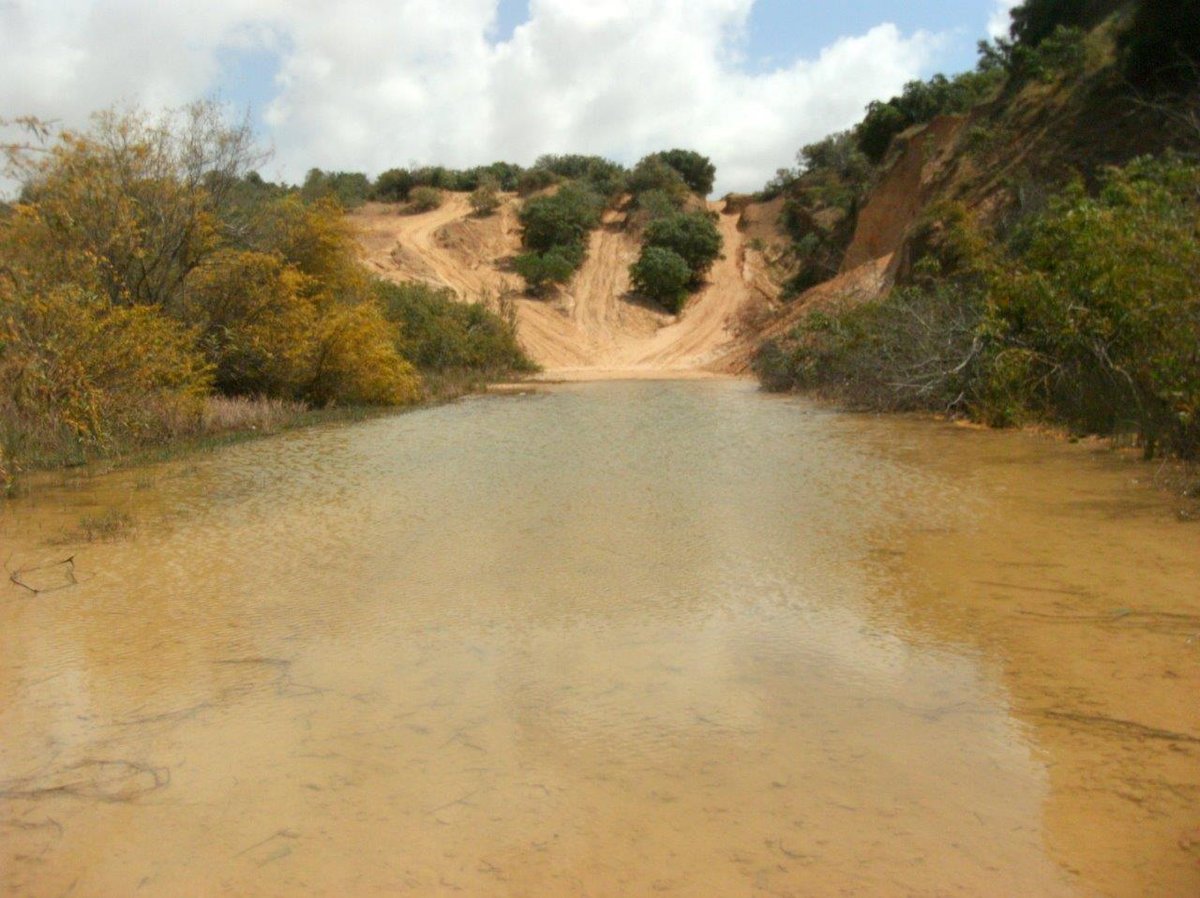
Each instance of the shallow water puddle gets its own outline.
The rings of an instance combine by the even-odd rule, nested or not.
[[[0,530],[9,567],[66,587],[44,593],[7,582],[0,598],[0,892],[24,895],[754,895],[1189,896],[1200,892],[1200,870],[1184,836],[1200,823],[1200,594],[1200,528],[1173,520],[1169,501],[1139,483],[1146,468],[1030,436],[834,414],[736,382],[579,384],[531,396],[475,401],[349,427],[298,432],[196,458],[44,489],[4,507]],[[117,522],[86,542],[80,519]],[[72,555],[72,584],[52,565]]]

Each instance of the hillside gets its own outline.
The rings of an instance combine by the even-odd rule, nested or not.
[[[1024,23],[1043,17],[1035,40],[1023,25],[1014,24],[1013,39],[982,46],[980,67],[972,72],[907,84],[902,95],[872,104],[857,127],[801,149],[800,167],[768,184],[764,197],[780,205],[779,221],[792,243],[775,261],[787,284],[777,316],[761,323],[759,344],[744,357],[767,388],[811,390],[856,409],[934,411],[1000,425],[1047,421],[1079,434],[1126,435],[1148,455],[1200,456],[1200,390],[1195,285],[1200,279],[1200,209],[1195,186],[1200,176],[1200,72],[1196,44],[1181,38],[1200,16],[1163,17],[1160,3],[1105,3],[1076,8],[1033,0],[1019,8]]]
[[[678,316],[670,315],[631,293],[628,268],[638,255],[640,244],[624,210],[609,210],[589,239],[586,260],[568,283],[551,296],[536,299],[521,295],[522,281],[511,269],[511,260],[521,251],[516,196],[507,193],[498,212],[482,219],[473,215],[465,194],[448,192],[441,208],[421,214],[403,214],[399,206],[373,202],[352,213],[352,220],[359,226],[366,263],[378,276],[398,281],[414,280],[452,289],[464,300],[510,298],[515,303],[520,343],[551,379],[593,379],[617,377],[696,377],[725,371],[752,336],[744,324],[751,311],[773,301],[778,288],[764,275],[764,253],[747,245],[748,239],[739,226],[744,211],[712,203],[724,243],[723,255],[709,272],[705,283]]]

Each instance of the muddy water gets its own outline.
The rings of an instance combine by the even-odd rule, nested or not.
[[[1200,528],[1176,521],[1168,501],[1136,480],[1153,472],[1109,455],[1026,435],[977,432],[924,422],[839,415],[734,382],[580,384],[526,397],[480,400],[349,427],[307,430],[174,463],[67,482],[5,505],[0,525],[8,567],[40,593],[6,582],[0,594],[0,893],[32,896],[393,895],[1196,896],[1200,870],[1184,836],[1200,824]]]

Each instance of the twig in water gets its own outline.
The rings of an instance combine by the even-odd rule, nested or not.
[[[5,562],[5,569],[9,571],[9,580],[16,585],[27,590],[35,595],[52,592],[76,585],[78,581],[75,576],[74,555],[63,560],[35,566],[8,570],[8,561]],[[24,575],[39,571],[62,567],[65,582],[58,585],[47,587],[36,587],[28,583],[23,579]]]

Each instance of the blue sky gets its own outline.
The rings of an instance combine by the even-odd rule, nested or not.
[[[997,5],[989,0],[869,0],[846,3],[820,2],[797,2],[793,0],[756,0],[751,15],[746,53],[751,63],[769,65],[789,62],[797,56],[811,56],[840,36],[864,32],[880,22],[892,22],[906,32],[921,30],[947,33],[947,42],[933,68],[947,73],[961,71],[975,65],[977,41],[986,36],[988,22]]]
[[[948,40],[935,70],[951,72],[974,66],[976,42],[986,36],[988,23],[997,5],[989,0],[861,0],[849,3],[835,3],[824,0],[755,0],[750,17],[745,53],[747,67],[761,70],[815,55],[839,37],[864,32],[883,22],[892,22],[907,32],[922,30],[948,33]],[[529,0],[500,0],[496,33],[499,40],[507,39],[515,28],[529,18]]]

